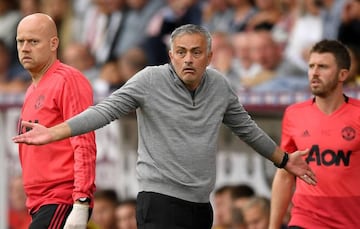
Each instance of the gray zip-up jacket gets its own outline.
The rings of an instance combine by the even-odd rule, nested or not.
[[[135,75],[122,87],[101,102],[68,121],[73,136],[103,127],[112,121],[136,109],[138,128],[138,158],[136,167],[139,181],[140,191],[151,191],[194,202],[208,202],[210,194],[214,187],[216,174],[216,157],[219,129],[222,123],[229,127],[232,131],[255,150],[268,159],[275,150],[276,143],[259,128],[239,102],[237,95],[232,91],[230,86],[224,77],[214,69],[207,69],[198,88],[193,92],[189,91],[177,75],[170,64],[158,66],[147,67]]]

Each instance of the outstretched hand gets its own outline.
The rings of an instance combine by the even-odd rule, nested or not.
[[[303,158],[303,156],[306,156],[309,152],[308,148],[307,150],[303,151],[297,151],[293,153],[289,154],[289,159],[287,164],[285,167],[286,170],[299,178],[303,180],[307,183],[311,185],[316,185],[317,182],[315,174],[310,167]]]
[[[44,126],[36,123],[26,122],[28,121],[22,121],[21,123],[21,127],[23,128],[25,127],[31,130],[22,134],[15,136],[12,138],[13,142],[18,143],[23,143],[31,145],[41,145],[46,144],[53,141],[53,137],[50,130]]]

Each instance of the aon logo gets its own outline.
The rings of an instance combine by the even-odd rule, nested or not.
[[[351,157],[352,151],[345,152],[342,150],[334,151],[330,149],[326,149],[320,152],[319,146],[317,145],[313,145],[306,159],[307,163],[315,163],[318,165],[331,166],[336,165],[334,166],[338,166],[342,163],[345,166],[349,166]]]

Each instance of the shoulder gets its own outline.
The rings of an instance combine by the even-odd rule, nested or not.
[[[304,111],[312,107],[313,101],[312,97],[311,99],[305,100],[307,101],[300,102],[290,105],[286,108],[286,113],[296,112],[303,111]]]
[[[349,97],[348,100],[348,104],[350,104],[355,108],[360,109],[360,100],[358,99]]]
[[[89,81],[83,73],[77,69],[71,66],[64,64],[60,62],[56,68],[54,70],[53,74],[57,76],[55,77],[59,80],[61,80],[66,84],[78,85],[82,87],[87,87],[91,85],[90,81]]]
[[[207,67],[205,73],[205,74],[207,78],[210,83],[216,83],[218,85],[222,84],[230,86],[229,83],[229,81],[227,80],[225,75],[220,72],[216,69],[211,67]]]
[[[360,100],[355,98],[349,97],[348,98],[347,104],[350,106],[346,106],[346,112],[348,115],[352,115],[354,117],[352,118],[359,117],[360,117]]]
[[[207,75],[211,76],[209,77],[213,77],[217,78],[220,77],[225,78],[225,76],[216,69],[212,67],[207,67],[206,70]]]

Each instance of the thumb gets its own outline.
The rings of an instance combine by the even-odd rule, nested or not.
[[[309,149],[305,149],[304,151],[299,151],[301,152],[301,156],[305,156],[308,155],[309,151]]]

